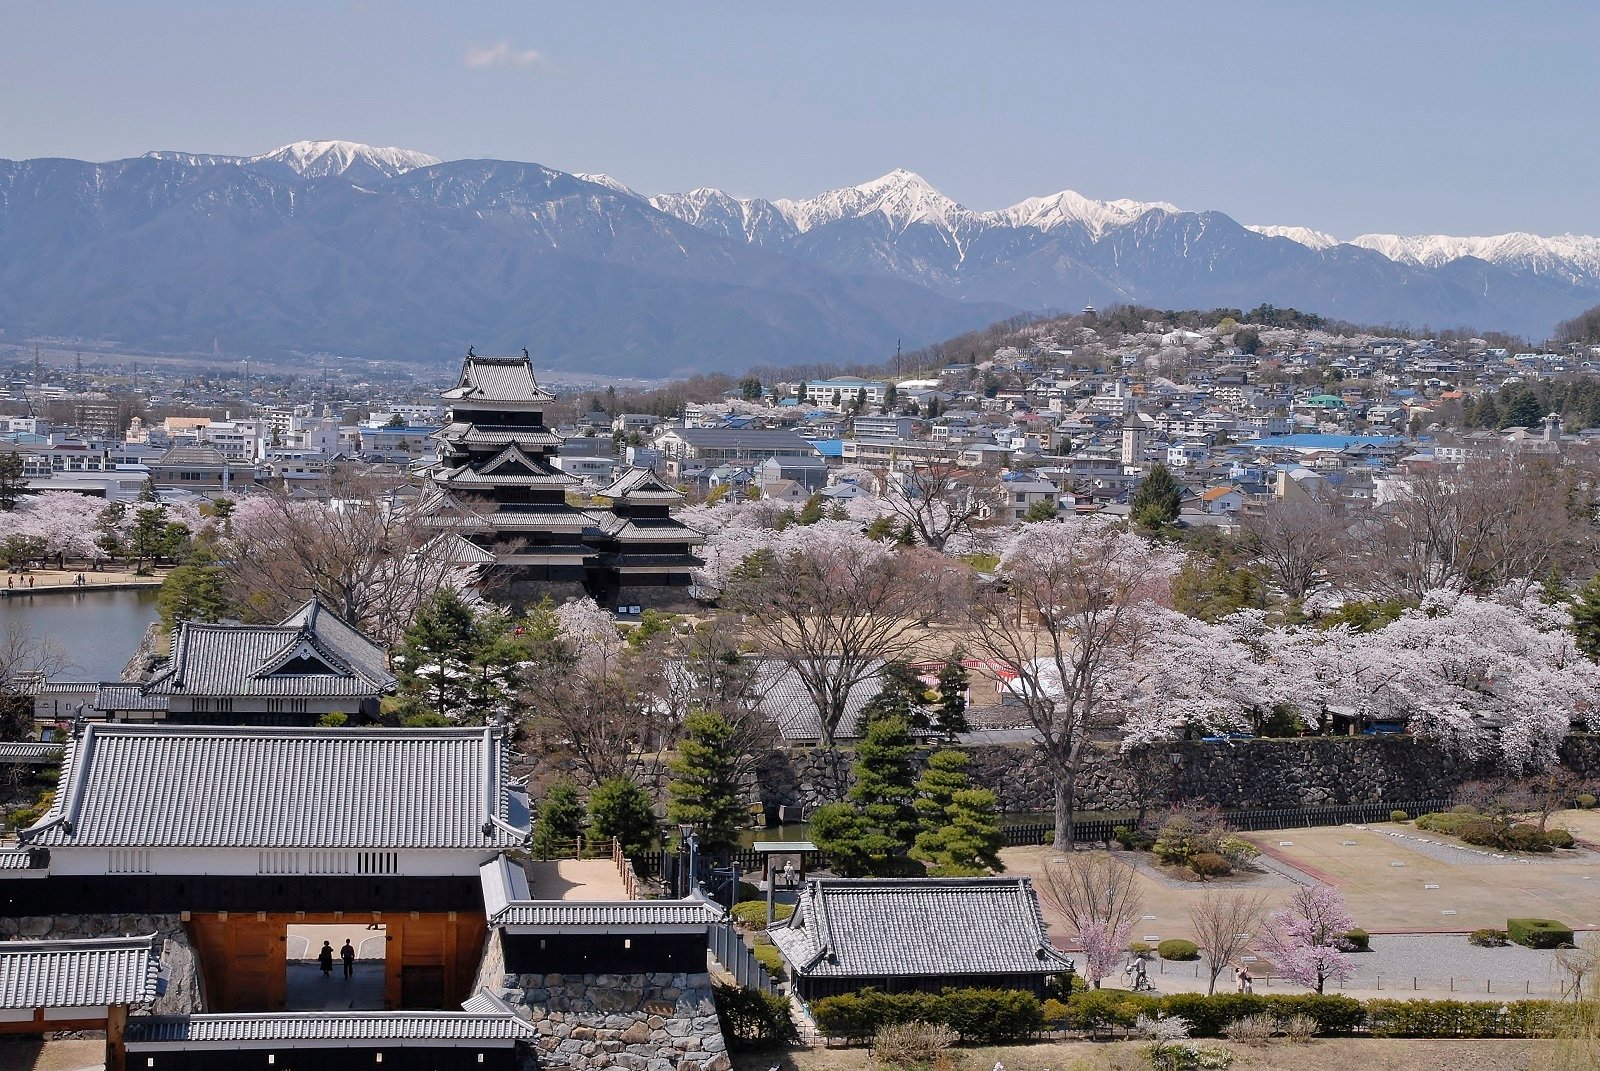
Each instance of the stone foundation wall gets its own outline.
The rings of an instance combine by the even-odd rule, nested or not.
[[[1159,746],[1137,755],[1125,755],[1108,748],[1097,751],[1081,773],[1076,788],[1077,807],[1087,810],[1131,810],[1177,803],[1213,804],[1228,809],[1276,808],[1408,801],[1449,797],[1465,782],[1493,775],[1493,765],[1465,763],[1433,745],[1402,736],[1239,740],[1231,742],[1185,741]],[[847,750],[833,760],[821,749],[790,749],[770,752],[758,767],[759,792],[768,805],[812,807],[838,799],[849,782],[853,755]],[[960,746],[972,758],[969,771],[975,783],[994,790],[1004,811],[1041,813],[1054,807],[1054,783],[1036,747],[1028,744]],[[1580,774],[1600,777],[1600,734],[1570,736],[1562,749],[1563,764]]]
[[[541,1035],[535,1046],[540,1068],[567,1068],[579,1071],[616,1067],[628,1071],[729,1071],[731,1065],[718,1021],[708,974],[613,974],[615,975],[505,974],[486,987],[525,1014]],[[493,953],[486,950],[486,967]]]
[[[0,917],[0,939],[74,939],[118,937],[156,933],[164,940],[161,960],[166,983],[165,991],[152,1003],[133,1010],[155,1014],[185,1014],[205,1011],[197,956],[179,915],[173,914],[134,915],[111,914],[65,914],[52,916]]]

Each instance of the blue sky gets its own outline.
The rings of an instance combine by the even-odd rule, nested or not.
[[[111,159],[155,148],[254,154],[300,138],[338,138],[419,149],[448,159],[477,156],[529,160],[570,171],[605,171],[647,194],[713,184],[739,195],[805,196],[905,166],[969,207],[988,210],[1067,187],[1096,198],[1129,197],[1225,211],[1246,223],[1300,224],[1336,233],[1600,233],[1599,142],[1600,68],[1589,53],[1600,36],[1600,5],[1581,3],[1396,2],[952,3],[610,3],[188,2],[88,3],[0,0],[0,156]]]

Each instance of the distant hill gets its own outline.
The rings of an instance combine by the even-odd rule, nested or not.
[[[171,151],[101,164],[57,159],[0,162],[0,326],[9,340],[38,335],[115,341],[134,349],[245,354],[263,357],[323,352],[430,362],[474,344],[483,352],[533,350],[542,365],[654,376],[799,363],[872,361],[1025,311],[1135,302],[1163,307],[1291,305],[1355,322],[1499,328],[1537,337],[1600,300],[1600,242],[1579,236],[1472,239],[1365,236],[1347,243],[1299,227],[1248,228],[1217,212],[1186,212],[1164,203],[1094,201],[1066,191],[993,212],[967,210],[907,171],[803,201],[740,200],[711,189],[647,198],[606,175],[573,175],[528,163],[482,160],[444,162],[420,152],[343,142],[302,142],[248,158]]]

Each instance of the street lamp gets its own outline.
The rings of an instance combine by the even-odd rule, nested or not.
[[[695,878],[697,846],[697,840],[693,823],[680,823],[678,828],[680,835],[680,843],[687,852],[687,875],[684,892],[685,897],[697,887]]]

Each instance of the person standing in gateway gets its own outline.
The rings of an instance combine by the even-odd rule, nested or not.
[[[340,951],[343,967],[343,977],[350,978],[353,974],[353,969],[356,953],[350,939],[347,938]]]
[[[333,960],[333,950],[330,941],[325,941],[317,957],[323,977],[327,977],[331,976]]]

